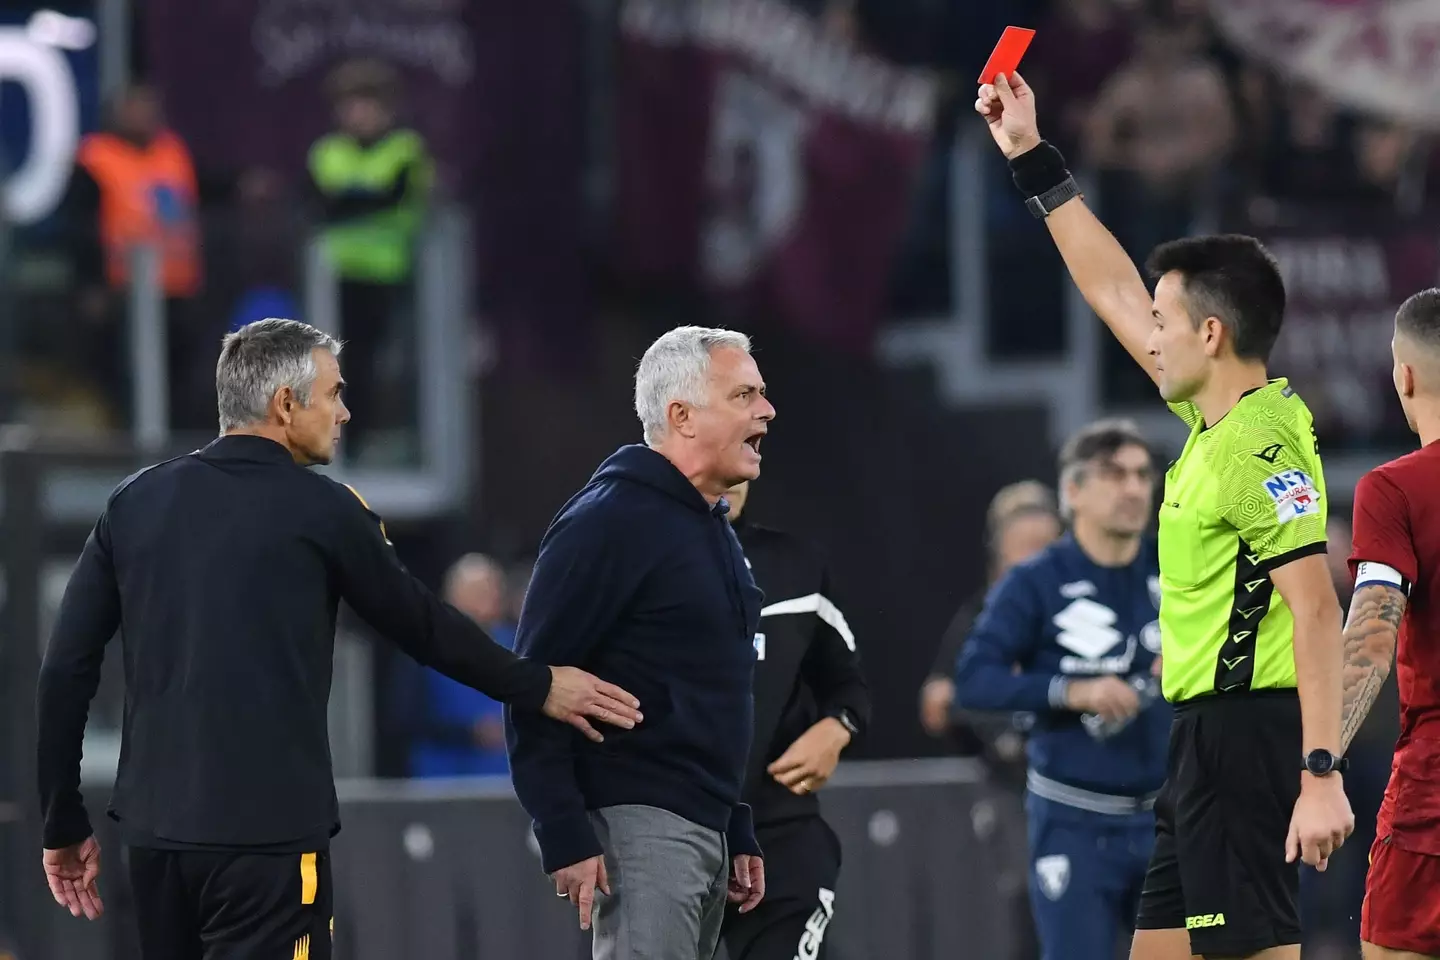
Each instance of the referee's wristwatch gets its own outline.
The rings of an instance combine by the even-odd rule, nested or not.
[[[1348,770],[1349,763],[1348,758],[1337,756],[1324,748],[1311,751],[1303,759],[1303,770],[1316,777],[1323,777],[1335,772],[1343,774]]]

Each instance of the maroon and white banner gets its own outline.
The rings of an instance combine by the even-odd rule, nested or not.
[[[1309,83],[1336,101],[1365,114],[1377,114],[1429,128],[1440,127],[1440,4],[1430,0],[1210,0],[1215,19],[1230,41],[1258,59],[1270,62],[1286,75]]]
[[[1327,231],[1272,232],[1256,231],[1279,261],[1285,280],[1288,301],[1285,323],[1270,366],[1274,374],[1288,377],[1313,411],[1321,438],[1342,438],[1348,442],[1380,441],[1407,435],[1393,389],[1391,343],[1396,308],[1413,293],[1440,283],[1440,222],[1398,225],[1379,218],[1372,224],[1358,223]]]
[[[618,180],[614,255],[621,273],[633,280],[699,281],[743,311],[777,317],[802,332],[855,350],[868,350],[881,315],[889,268],[907,217],[912,184],[933,128],[937,91],[931,76],[893,66],[827,34],[815,21],[777,0],[627,0],[621,11],[622,43],[617,109]]]

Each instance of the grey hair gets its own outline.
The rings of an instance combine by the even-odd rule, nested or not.
[[[224,337],[216,372],[216,392],[221,433],[264,421],[270,402],[280,387],[290,386],[301,405],[308,405],[318,372],[313,351],[324,348],[337,357],[341,350],[341,343],[316,327],[289,319],[268,318],[248,324]]]
[[[490,556],[480,553],[467,553],[454,562],[447,572],[444,581],[444,592],[447,597],[452,596],[468,577],[491,576],[497,579],[502,595],[507,592],[507,577],[503,567]]]
[[[640,360],[635,377],[635,411],[643,428],[645,444],[653,446],[663,439],[668,429],[668,406],[676,400],[702,407],[706,399],[706,386],[712,352],[717,349],[732,348],[751,353],[751,341],[746,334],[725,329],[694,326],[681,326],[667,332],[654,341]]]

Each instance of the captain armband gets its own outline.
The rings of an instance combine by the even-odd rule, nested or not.
[[[1354,588],[1358,591],[1361,587],[1376,585],[1386,585],[1396,587],[1408,598],[1413,584],[1392,566],[1376,562],[1364,561],[1357,564]]]

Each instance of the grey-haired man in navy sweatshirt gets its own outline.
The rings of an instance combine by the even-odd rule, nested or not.
[[[506,709],[507,739],[515,791],[534,823],[545,872],[578,909],[582,929],[594,925],[595,960],[711,960],[717,949],[727,898],[748,913],[764,895],[764,872],[750,809],[740,801],[753,727],[754,642],[762,600],[726,515],[725,491],[760,474],[760,443],[775,412],[743,333],[684,326],[664,334],[646,351],[636,372],[635,405],[646,444],[621,447],[559,513],[543,539],[517,632],[517,653],[550,665],[579,665],[638,697],[643,722],[592,744],[564,729]]]

